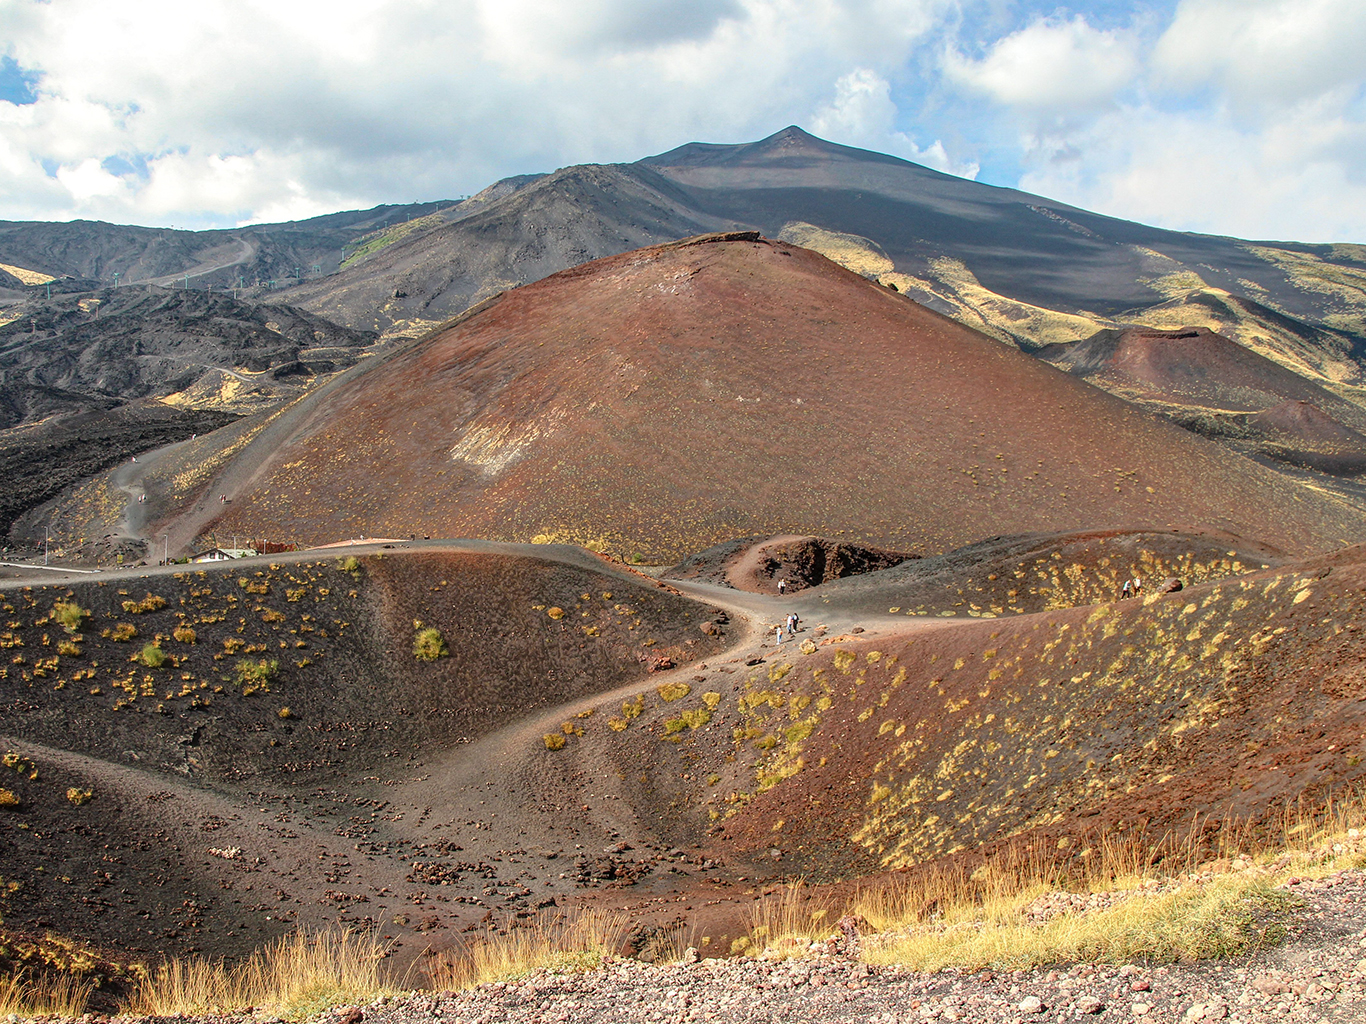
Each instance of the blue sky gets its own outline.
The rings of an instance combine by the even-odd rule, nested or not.
[[[104,0],[2,0],[0,15],[0,219],[102,219],[199,227],[302,217],[338,209],[467,195],[502,176],[583,162],[632,160],[689,141],[750,142],[794,122],[825,138],[894,154],[993,184],[1016,186],[1090,209],[1164,226],[1261,238],[1366,242],[1366,9],[1361,0],[1096,0],[1067,4],[974,0],[352,0],[207,0],[110,5]]]

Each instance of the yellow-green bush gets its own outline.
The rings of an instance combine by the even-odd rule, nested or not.
[[[71,601],[58,601],[54,606],[52,615],[53,619],[61,625],[70,633],[76,633],[85,619],[89,617],[90,611]]]
[[[279,663],[277,659],[240,659],[235,666],[236,681],[242,688],[242,696],[249,696],[257,692],[269,692],[269,682],[278,673]]]
[[[449,655],[449,651],[442,635],[436,627],[427,626],[418,630],[415,636],[413,646],[413,654],[418,660],[427,661],[434,661],[441,657]]]

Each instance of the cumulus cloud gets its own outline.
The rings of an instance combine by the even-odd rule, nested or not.
[[[1366,51],[1366,6],[1358,0],[1185,0],[1155,46],[1152,63],[1157,84],[1174,83],[1178,88],[1198,83],[1214,85],[1235,105],[1251,101],[1293,104],[1339,89],[1359,90],[1362,80],[1362,56]]]
[[[889,152],[950,172],[1028,188],[1085,207],[1168,226],[1251,235],[1343,240],[1366,239],[1366,78],[1357,56],[1366,50],[1366,5],[1357,0],[1176,0],[1171,10],[1144,2],[1021,0],[500,0],[356,0],[201,0],[197,3],[11,0],[0,7],[0,212],[9,219],[91,217],[127,222],[203,226],[298,217],[349,207],[471,194],[500,176],[590,161],[632,160],[688,141],[749,142],[793,122],[838,142]]]
[[[922,149],[909,134],[896,129],[898,109],[892,99],[890,83],[870,68],[857,68],[835,81],[832,98],[817,109],[811,121],[811,130],[817,135],[836,142],[898,155],[936,169],[968,178],[975,178],[980,168],[976,162],[951,160],[942,141],[938,139]]]
[[[16,1],[0,8],[0,38],[10,39],[11,78],[29,83],[36,102],[22,105],[0,101],[0,185],[9,218],[89,216],[157,223],[229,223],[375,203],[437,198],[474,192],[499,176],[594,160],[634,159],[690,140],[751,141],[791,122],[805,123],[828,98],[829,83],[865,66],[885,75],[904,65],[919,41],[955,8],[955,0],[450,0],[439,5],[383,0],[339,5],[318,0],[204,0],[189,6],[164,0],[110,6],[102,0]]]
[[[1162,226],[1251,237],[1322,241],[1366,240],[1366,76],[1358,56],[1366,50],[1366,7],[1357,0],[1181,0],[1165,24],[1138,19],[1118,29],[1096,30],[1081,16],[1040,18],[984,48],[983,56],[971,61],[952,49],[945,61],[946,76],[993,103],[997,123],[1015,134],[1021,187],[1089,209]]]
[[[1067,137],[1075,156],[1067,158],[1053,139],[1052,159],[1041,161],[1022,176],[1021,188],[1064,199],[1076,205],[1151,224],[1251,238],[1309,241],[1359,241],[1366,237],[1366,183],[1356,171],[1366,157],[1366,141],[1360,127],[1311,116],[1292,117],[1252,130],[1241,129],[1224,118],[1202,111],[1175,113],[1147,108],[1126,109],[1106,116]],[[1355,150],[1354,158],[1345,158],[1341,150]]]
[[[953,79],[1004,104],[1021,108],[1073,110],[1107,102],[1133,79],[1139,68],[1134,39],[1122,32],[1093,28],[1082,14],[1069,18],[1043,17],[995,42],[981,59],[973,60],[951,50],[944,67]]]

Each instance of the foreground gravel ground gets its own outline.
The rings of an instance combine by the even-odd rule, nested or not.
[[[733,959],[657,965],[619,959],[594,972],[575,975],[538,974],[461,993],[416,993],[326,1012],[318,1024],[425,1024],[442,1021],[475,1024],[642,1024],[659,1021],[782,1022],[901,1024],[943,1020],[973,1024],[1041,1024],[1052,1021],[1131,1021],[1142,1024],[1306,1022],[1310,1024],[1359,1024],[1366,1021],[1366,872],[1351,869],[1311,882],[1291,881],[1285,888],[1303,901],[1297,924],[1285,944],[1238,960],[1169,965],[1085,965],[1027,972],[923,973],[872,967],[834,951],[789,960]],[[202,1024],[263,1024],[262,1016],[206,1019]],[[116,1018],[114,1024],[133,1024],[136,1018]]]
[[[328,1022],[408,1024],[425,1021],[629,1024],[658,1021],[803,1022],[869,1022],[875,1024],[941,1020],[997,1024],[1081,1020],[1193,1024],[1198,1021],[1259,1022],[1366,1022],[1366,873],[1348,870],[1318,881],[1287,886],[1305,902],[1304,923],[1284,945],[1238,961],[1164,966],[1091,966],[997,974],[919,973],[870,967],[846,957],[830,954],[786,961],[735,959],[660,966],[620,960],[590,974],[571,976],[540,975],[457,994],[401,997],[328,1015]]]

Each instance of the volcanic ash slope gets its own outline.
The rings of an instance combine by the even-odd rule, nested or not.
[[[197,529],[323,541],[350,535],[418,535],[563,540],[665,562],[734,536],[789,533],[857,540],[900,551],[940,552],[990,535],[1114,525],[1218,529],[1303,553],[1366,536],[1362,515],[1284,481],[1240,458],[795,246],[744,236],[707,236],[597,260],[503,295],[434,335],[320,391],[288,414],[289,431],[238,455],[237,475],[256,481],[218,520],[193,523]]]

